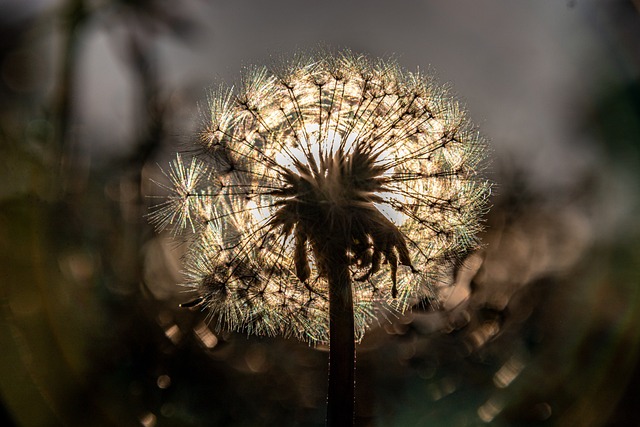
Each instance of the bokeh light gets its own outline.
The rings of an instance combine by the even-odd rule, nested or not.
[[[243,65],[277,63],[294,52],[317,49],[319,43],[385,58],[391,56],[405,69],[432,67],[438,81],[450,82],[489,142],[492,162],[485,174],[495,185],[480,249],[464,260],[439,310],[418,303],[407,313],[383,319],[359,344],[356,378],[356,425],[531,426],[638,426],[640,315],[639,177],[640,91],[640,15],[637,1],[574,0],[547,2],[484,1],[390,3],[325,1],[321,8],[288,0],[269,2],[165,2],[161,0],[10,0],[0,3],[0,266],[1,424],[6,425],[184,426],[201,425],[324,425],[327,349],[290,340],[216,331],[206,314],[177,307],[190,298],[180,287],[180,257],[187,248],[155,233],[145,218],[161,169],[202,123],[196,104],[207,105],[206,90],[214,81],[232,82]]]

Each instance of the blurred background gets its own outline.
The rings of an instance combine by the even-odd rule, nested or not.
[[[446,296],[443,310],[435,312],[419,307],[410,315],[372,330],[358,348],[356,382],[356,423],[360,426],[640,426],[640,364],[640,197],[640,2],[636,0],[336,1],[83,0],[1,0],[0,5],[0,394],[1,426],[320,426],[324,423],[328,352],[288,339],[249,337],[210,329],[203,314],[176,307],[189,298],[177,286],[181,246],[154,232],[145,219],[162,165],[190,141],[205,115],[207,88],[224,82],[232,85],[245,65],[277,63],[279,58],[322,46],[350,49],[376,57],[393,57],[408,70],[428,70],[454,89],[491,145],[491,162],[485,173],[495,184],[482,250],[470,256]]]

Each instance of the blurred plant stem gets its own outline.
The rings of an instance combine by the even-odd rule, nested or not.
[[[92,7],[84,0],[69,0],[62,8],[59,14],[62,27],[62,42],[60,67],[57,85],[52,102],[52,119],[55,129],[51,149],[51,166],[53,177],[54,194],[65,191],[71,171],[74,166],[74,146],[75,138],[72,131],[74,116],[75,86],[78,79],[78,61],[81,55],[81,42],[85,29],[92,18],[101,8]],[[144,105],[140,116],[142,124],[140,133],[129,155],[116,161],[122,163],[114,170],[120,170],[122,166],[140,172],[147,160],[155,154],[160,145],[164,132],[164,115],[166,111],[166,104],[160,95],[160,87],[155,56],[147,32],[151,31],[147,22],[140,16],[136,8],[132,8],[130,15],[134,23],[129,31],[123,51],[126,53],[127,64],[137,77]],[[138,184],[141,177],[136,176]]]
[[[61,15],[63,30],[63,42],[61,56],[61,69],[57,87],[54,94],[53,107],[54,136],[51,151],[51,164],[53,175],[53,195],[57,196],[59,192],[63,190],[70,151],[69,142],[71,141],[70,134],[70,126],[73,114],[73,106],[74,84],[77,80],[77,61],[82,29],[89,15],[85,6],[85,0],[70,0],[62,10]]]

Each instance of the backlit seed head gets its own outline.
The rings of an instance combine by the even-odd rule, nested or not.
[[[327,247],[340,250],[350,262],[357,340],[381,314],[404,311],[419,300],[437,301],[436,286],[447,281],[458,261],[479,244],[476,238],[491,186],[477,175],[477,170],[486,146],[463,112],[444,89],[422,74],[403,71],[394,62],[374,61],[348,53],[296,60],[274,71],[259,67],[246,73],[238,90],[220,89],[210,95],[210,116],[198,139],[199,151],[186,162],[179,154],[168,172],[170,197],[151,212],[151,220],[161,229],[172,227],[175,231],[190,230],[189,247],[184,259],[185,284],[199,295],[193,303],[209,310],[219,327],[259,334],[292,336],[312,342],[328,342],[329,321],[327,271],[332,266]]]

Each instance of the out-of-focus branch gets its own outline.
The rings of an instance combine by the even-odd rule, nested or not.
[[[51,156],[52,170],[55,175],[53,182],[59,184],[64,182],[65,169],[69,166],[66,163],[68,159],[66,155],[69,151],[70,135],[70,127],[73,111],[74,84],[78,81],[76,75],[77,69],[78,43],[81,37],[82,31],[88,19],[89,14],[84,0],[69,0],[60,13],[63,29],[63,45],[61,55],[61,61],[58,84],[54,94],[52,115],[54,127],[54,135],[51,150]],[[59,191],[63,188],[59,185],[54,185],[55,191]]]

